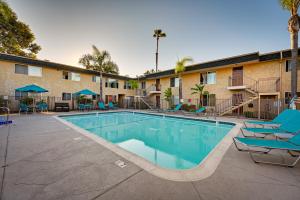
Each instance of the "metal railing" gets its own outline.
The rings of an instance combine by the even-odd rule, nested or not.
[[[262,78],[258,80],[258,91],[262,93],[273,92],[280,92],[280,78],[278,77],[272,77],[270,78]]]
[[[159,84],[160,85],[155,84],[151,84],[150,86],[145,89],[137,89],[136,91],[136,95],[139,96],[146,96],[150,94],[150,92],[155,91],[161,91],[161,85]]]

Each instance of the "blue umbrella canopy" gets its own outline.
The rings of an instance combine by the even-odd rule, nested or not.
[[[23,92],[29,92],[40,93],[44,93],[49,91],[39,86],[32,84],[30,85],[29,85],[22,87],[16,89],[16,91]]]
[[[76,96],[81,95],[96,95],[96,93],[90,90],[86,89],[79,91],[73,94],[74,95]]]

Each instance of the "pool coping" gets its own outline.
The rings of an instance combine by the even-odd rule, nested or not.
[[[213,174],[217,168],[223,157],[231,145],[232,143],[232,138],[238,135],[240,129],[243,125],[240,123],[224,120],[209,120],[197,118],[191,116],[171,115],[164,113],[153,113],[138,111],[120,110],[116,111],[95,112],[83,113],[69,114],[65,114],[54,116],[53,117],[62,123],[68,126],[76,131],[100,144],[115,153],[127,160],[135,164],[151,174],[161,178],[173,181],[198,181],[207,178]],[[163,116],[163,115],[177,118],[190,119],[202,121],[211,121],[216,122],[216,121],[228,123],[235,125],[224,137],[196,167],[189,169],[181,170],[169,169],[163,168],[143,158],[120,147],[114,144],[107,141],[106,140],[63,119],[61,117],[65,116],[80,115],[93,114],[97,113],[101,114],[113,112],[132,112],[145,114],[158,115]]]

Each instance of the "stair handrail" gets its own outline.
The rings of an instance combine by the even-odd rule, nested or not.
[[[147,107],[151,109],[149,110],[153,110],[152,106],[149,105],[151,104],[149,104],[145,101],[143,97],[139,97],[140,100],[147,106],[149,106]]]

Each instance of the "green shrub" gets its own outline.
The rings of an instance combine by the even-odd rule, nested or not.
[[[245,117],[250,118],[254,118],[254,113],[249,111],[245,111],[244,114]]]
[[[26,97],[22,99],[21,98],[20,103],[22,103],[26,105],[32,105],[33,103],[33,98],[31,97]]]

